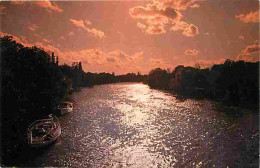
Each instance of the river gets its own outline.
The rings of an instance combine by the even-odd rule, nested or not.
[[[48,148],[31,157],[26,166],[33,166],[76,167],[138,167],[142,168],[147,167],[258,167],[259,156],[258,152],[259,146],[258,142],[259,138],[258,119],[254,116],[250,115],[240,118],[228,117],[225,113],[217,112],[215,109],[214,102],[207,100],[178,100],[171,94],[156,90],[151,89],[146,85],[138,83],[121,83],[96,86],[92,88],[82,88],[81,91],[73,93],[72,98],[74,105],[74,112],[60,117],[62,129],[62,134],[58,141]]]

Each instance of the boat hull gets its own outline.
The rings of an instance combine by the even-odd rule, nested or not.
[[[71,113],[72,111],[72,109],[70,108],[62,108],[64,109],[59,109],[61,115],[68,114],[66,113]]]
[[[46,119],[37,120],[29,126],[27,131],[28,145],[32,147],[40,147],[47,146],[51,144],[58,139],[58,138],[61,134],[61,127],[58,118],[54,116],[55,117],[50,116],[50,118]]]
[[[59,126],[55,132],[55,136],[51,139],[48,141],[36,143],[29,143],[29,146],[33,148],[35,148],[44,147],[52,144],[53,143],[60,137],[61,133],[61,127]]]

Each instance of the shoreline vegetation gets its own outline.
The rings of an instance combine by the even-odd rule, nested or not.
[[[150,88],[163,90],[173,93],[178,98],[212,99],[217,101],[216,109],[220,111],[225,111],[237,114],[237,108],[241,107],[255,111],[259,109],[259,85],[258,81],[259,69],[259,62],[253,63],[241,61],[236,61],[226,60],[225,64],[215,65],[209,69],[201,69],[199,65],[192,67],[177,66],[173,71],[157,68],[150,71],[149,75],[142,75],[139,73],[129,73],[125,75],[118,75],[107,73],[98,73],[84,72],[82,66],[81,62],[74,62],[71,66],[64,64],[59,66],[59,58],[54,53],[50,54],[42,49],[35,46],[31,47],[26,47],[14,41],[11,36],[6,36],[0,38],[1,50],[1,149],[1,165],[8,166],[17,165],[15,160],[26,147],[26,130],[29,124],[33,121],[54,112],[54,110],[61,101],[69,99],[69,95],[81,87],[91,87],[95,85],[123,82],[142,82],[149,85]]]
[[[182,65],[177,66],[173,71],[163,69],[159,68],[154,69],[149,73],[147,83],[151,88],[156,89],[164,90],[168,92],[173,93],[177,98],[181,99],[185,99],[189,98],[198,100],[206,98],[207,99],[214,100],[216,103],[216,110],[225,112],[229,114],[238,115],[242,115],[240,109],[248,109],[243,111],[250,111],[259,112],[259,62],[251,63],[252,62],[236,61],[226,60],[223,64],[213,65],[211,68],[201,69],[199,65],[197,65],[194,67],[185,67]]]

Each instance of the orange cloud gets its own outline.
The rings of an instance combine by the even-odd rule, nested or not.
[[[27,47],[32,46],[30,44],[26,43],[25,38],[23,36],[21,37],[16,36],[11,34],[0,32],[0,37],[8,36],[12,36],[14,38],[12,39],[16,41],[16,42],[21,44]]]
[[[250,62],[254,62],[259,61],[259,57],[260,45],[257,40],[256,43],[252,45],[247,46],[246,48],[242,50],[240,54],[236,57],[236,60],[242,60]]]
[[[62,10],[58,5],[53,2],[51,2],[48,0],[43,0],[45,1],[41,1],[29,2],[28,3],[37,5],[38,6],[42,8],[45,8],[47,11],[52,12],[56,12],[60,13],[63,12],[63,8]],[[21,5],[25,4],[25,1],[12,1],[11,4],[16,5]]]
[[[90,20],[85,19],[85,24],[88,25],[92,25],[92,22],[88,21]]]
[[[70,65],[74,62],[82,62],[83,66],[87,71],[96,72],[116,72],[120,74],[128,73],[129,72],[133,72],[137,73],[139,71],[143,71],[148,72],[149,69],[144,69],[142,65],[144,61],[144,52],[136,52],[130,55],[120,50],[108,51],[104,51],[98,48],[90,49],[76,50],[69,50],[63,51],[58,48],[48,44],[40,42],[28,43],[25,41],[25,37],[20,37],[16,36],[6,33],[0,32],[0,37],[7,36],[13,36],[13,40],[27,47],[36,46],[42,48],[49,53],[53,52],[59,56],[60,64],[65,63]],[[42,41],[49,41],[46,39],[42,39]]]
[[[46,43],[50,43],[51,41],[45,38],[42,40],[42,41]]]
[[[194,55],[192,56],[198,55],[199,51],[195,49],[190,49],[185,51],[185,55]]]
[[[145,20],[147,25],[142,24],[139,22],[138,21],[137,26],[143,30],[147,29],[146,30],[145,32],[148,34],[162,34],[166,32],[164,28],[165,25],[169,23],[169,21],[175,21],[180,20],[182,16],[179,11],[169,7],[165,8],[163,8],[158,4],[147,4],[146,7],[140,6],[135,7],[130,9],[129,12],[132,18]]]
[[[138,21],[137,26],[143,30],[148,34],[162,34],[167,32],[164,28],[167,24],[171,24],[174,26],[169,30],[183,30],[183,35],[187,36],[188,37],[193,37],[199,34],[198,28],[194,25],[193,24],[189,24],[183,21],[181,21],[182,17],[182,15],[179,10],[186,10],[187,7],[191,5],[192,1],[193,0],[155,0],[150,4],[145,5],[147,6],[139,6],[131,8],[129,11],[130,16],[135,19],[141,19],[145,21],[146,25],[142,24]]]
[[[102,50],[97,48],[98,49],[86,49],[75,51],[71,51],[63,52],[62,54],[62,58],[65,58],[66,63],[70,64],[73,62],[77,62],[81,61],[83,65],[83,67],[89,71],[96,72],[100,72],[104,71],[109,72],[118,72],[121,74],[129,72],[137,72],[143,69],[141,65],[143,61],[143,52],[139,52],[135,53],[132,55],[127,54],[121,50],[117,50],[106,52]]]
[[[160,24],[155,24],[148,26],[148,27],[146,31],[147,34],[162,34],[166,32],[164,28],[164,25]]]
[[[251,12],[247,14],[242,14],[234,16],[239,19],[241,19],[239,20],[245,23],[250,23],[250,22],[254,23],[258,23],[259,21],[259,12],[258,10],[254,12],[251,11]]]
[[[27,42],[24,36],[16,36],[11,34],[0,32],[0,37],[8,36],[12,36],[14,41],[16,41],[16,42],[21,44],[26,47],[38,46],[38,47],[42,48],[47,52],[55,52],[55,53],[60,55],[62,52],[57,48],[53,46],[49,45],[44,45],[44,44],[40,42],[30,43]],[[47,39],[43,39],[43,41],[47,40],[48,41]]]
[[[76,21],[78,20],[71,19],[70,20],[75,26],[85,29],[84,21],[82,20]]]
[[[199,34],[199,30],[198,29],[195,25],[191,24],[185,28],[183,32],[183,36],[184,35],[188,37],[194,37]]]
[[[86,28],[86,31],[90,33],[92,36],[100,38],[104,38],[105,36],[104,32],[101,31],[94,28],[88,29],[90,28]]]
[[[249,53],[247,54],[259,52],[260,48],[260,44],[252,44],[254,45],[247,46],[243,51],[243,53]]]
[[[147,29],[146,28],[146,25],[143,24],[139,22],[137,22],[137,27],[138,27],[143,30]]]
[[[33,2],[40,7],[47,9],[48,11],[52,11],[59,12],[60,13],[64,11],[58,6],[58,5],[53,2],[51,2],[47,0],[43,1],[41,1]]]
[[[29,25],[27,28],[32,31],[36,31],[39,27],[35,24],[31,24],[33,25]]]
[[[169,7],[179,10],[185,10],[192,4],[194,0],[152,0],[156,3],[158,3],[165,7]]]
[[[25,1],[11,1],[11,4],[18,5],[24,4]]]
[[[160,15],[161,13],[161,9],[162,11],[161,7],[156,4],[147,4],[146,7],[140,6],[135,7],[130,9],[129,12],[131,16],[131,17],[136,18],[143,19],[147,19],[149,17],[153,17],[157,15]]]
[[[103,32],[100,30],[98,30],[94,28],[89,28],[84,25],[87,24],[85,25],[90,25],[93,23],[89,22],[91,21],[85,20],[85,22],[82,20],[78,20],[70,19],[70,20],[74,25],[83,29],[91,35],[95,37],[102,38],[106,37],[105,36],[104,32]]]
[[[61,50],[51,45],[46,45],[40,42],[36,42],[32,44],[29,45],[33,46],[37,46],[44,49],[45,51],[50,53],[53,52],[57,55],[60,55],[58,56],[62,55],[62,52],[60,51]]]
[[[188,37],[194,37],[199,34],[199,30],[198,29],[195,25],[186,23],[187,22],[181,21],[179,22],[177,22],[172,25],[174,26],[170,28],[170,30],[175,31],[182,30],[183,32],[182,34]]]
[[[198,4],[194,4],[188,7],[192,8],[199,8],[201,6]]]
[[[167,19],[174,20],[179,20],[182,16],[179,11],[178,11],[174,9],[169,7],[165,8],[162,8],[160,5],[156,4],[147,4],[146,7],[140,6],[135,7],[130,9],[129,12],[131,16],[131,17],[136,18],[147,20],[151,19],[155,17],[162,16],[166,17]]]

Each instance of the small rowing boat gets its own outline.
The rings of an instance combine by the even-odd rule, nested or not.
[[[61,115],[72,112],[73,110],[73,103],[69,102],[64,102],[60,103],[60,105],[58,106],[58,110]]]
[[[41,147],[46,146],[52,143],[56,140],[58,139],[58,138],[61,134],[61,127],[59,121],[57,117],[52,115],[47,119],[45,119],[37,120],[30,125],[27,130],[27,134],[28,144],[32,147]]]

